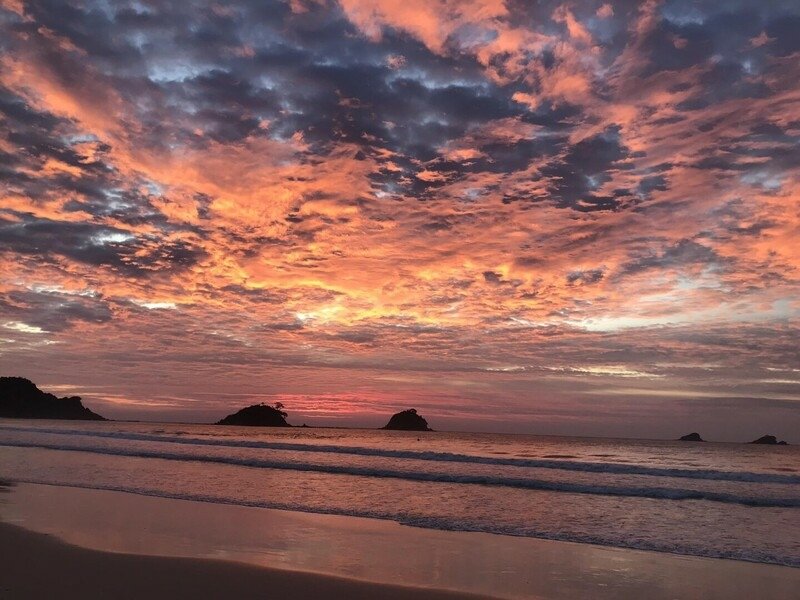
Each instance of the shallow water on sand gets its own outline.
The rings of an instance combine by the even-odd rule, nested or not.
[[[800,587],[800,569],[778,566],[500,535],[407,527],[385,520],[297,512],[152,497],[120,492],[34,484],[15,484],[8,494],[0,495],[0,521],[19,525],[30,531],[51,535],[74,545],[107,552],[220,559],[291,571],[311,572],[359,580],[417,588],[416,597],[428,597],[420,588],[443,589],[511,600],[574,600],[581,597],[596,600],[675,600],[748,600],[755,597],[773,600],[794,600]],[[0,524],[0,551],[7,552],[2,529]],[[0,570],[0,590],[5,580]]]
[[[800,449],[794,446],[768,447],[748,445],[433,432],[423,433],[328,429],[261,429],[175,424],[2,421],[0,425],[0,479],[127,491],[150,495],[220,503],[381,518],[426,528],[485,532],[800,566]]]

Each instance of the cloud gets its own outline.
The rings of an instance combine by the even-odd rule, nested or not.
[[[37,291],[14,291],[0,296],[0,312],[8,317],[24,319],[25,327],[19,326],[13,328],[22,331],[57,332],[71,327],[77,322],[100,324],[106,323],[112,319],[113,313],[111,306],[101,298],[92,294],[74,294],[67,291],[57,289],[51,291],[47,290]]]
[[[567,414],[585,392],[600,390],[603,366],[656,375],[674,390],[698,389],[726,398],[726,376],[747,387],[752,417],[763,398],[786,394],[767,385],[762,369],[789,367],[798,357],[789,337],[797,330],[800,257],[796,203],[800,150],[797,86],[796,6],[790,2],[753,4],[500,2],[495,0],[412,2],[231,2],[224,7],[194,0],[178,4],[14,2],[0,11],[0,322],[22,324],[3,328],[3,364],[67,379],[75,377],[67,353],[107,365],[123,397],[152,393],[144,379],[157,366],[198,376],[176,380],[177,398],[192,398],[199,380],[252,380],[268,394],[296,395],[310,406],[338,394],[350,411],[366,410],[352,398],[406,398],[462,408],[487,402],[520,415]],[[716,364],[710,371],[654,367],[655,362]],[[630,409],[628,403],[603,394],[609,414]],[[509,389],[519,393],[509,408]]]
[[[589,285],[594,284],[602,280],[604,276],[604,269],[598,267],[597,269],[574,271],[569,272],[566,279],[569,284],[578,285]]]

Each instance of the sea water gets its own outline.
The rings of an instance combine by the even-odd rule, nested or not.
[[[177,424],[0,420],[0,480],[110,490],[219,503],[387,519],[418,527],[533,537],[701,556],[800,566],[800,447],[784,446],[438,432],[425,433],[323,428],[254,428]]]

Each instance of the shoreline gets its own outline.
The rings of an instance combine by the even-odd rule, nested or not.
[[[706,555],[641,547],[621,546],[590,541],[519,535],[506,533],[477,530],[430,527],[388,518],[336,512],[305,510],[277,506],[228,502],[192,497],[176,496],[110,487],[96,487],[67,483],[46,483],[26,480],[8,481],[0,480],[0,494],[19,485],[104,493],[129,495],[148,499],[195,503],[206,505],[309,516],[327,518],[375,522],[423,531],[439,532],[447,534],[488,536],[518,540],[530,540],[533,544],[538,542],[572,545],[583,548],[595,548],[599,550],[655,554],[679,558],[718,561],[800,570],[800,565],[738,557]],[[0,523],[2,523],[2,511],[0,507]]]
[[[0,522],[0,553],[3,557],[3,568],[0,572],[0,596],[21,600],[57,597],[66,600],[85,600],[91,598],[141,599],[206,598],[230,597],[240,599],[273,597],[289,599],[334,598],[405,600],[419,599],[446,600],[465,598],[476,600],[489,597],[432,589],[387,585],[312,573],[275,569],[232,561],[198,558],[169,557],[99,551],[73,545],[49,535],[33,532],[21,527]]]
[[[158,574],[169,570],[164,565],[176,559],[195,565],[180,567],[188,573],[201,568],[191,561],[221,560],[248,569],[266,569],[269,573],[251,577],[290,573],[282,584],[290,591],[296,578],[318,576],[357,586],[343,597],[387,597],[382,590],[362,591],[361,585],[399,587],[398,595],[413,590],[412,597],[470,597],[562,599],[584,597],[607,600],[647,597],[652,600],[691,598],[735,600],[761,596],[788,600],[800,586],[800,569],[759,563],[688,556],[474,532],[456,532],[407,527],[391,521],[167,499],[127,493],[36,484],[17,484],[0,496],[0,520],[72,549],[97,553],[80,559],[90,577],[105,568],[103,555],[148,557],[141,568]],[[34,552],[31,564],[38,564],[41,572],[49,573],[49,555],[38,558]],[[14,554],[14,544],[6,545],[4,530],[0,532],[0,550],[5,555]],[[36,594],[21,597],[49,597],[43,588]],[[37,579],[35,572],[27,571],[26,579]],[[13,585],[33,585],[24,578]],[[305,596],[276,594],[278,598]],[[4,576],[0,574],[0,595]]]

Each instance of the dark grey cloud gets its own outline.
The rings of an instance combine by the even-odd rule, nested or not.
[[[502,282],[502,274],[490,271],[485,271],[483,274],[484,280],[488,283],[494,284],[498,284]]]
[[[621,199],[594,193],[600,186],[610,180],[614,171],[631,168],[632,165],[627,161],[629,153],[620,139],[619,130],[613,127],[601,133],[578,142],[568,147],[563,157],[551,163],[541,170],[550,180],[550,191],[555,202],[559,205],[586,212],[616,209],[622,203]]]
[[[573,271],[567,274],[567,280],[569,284],[582,285],[589,285],[597,283],[603,279],[605,271],[602,267],[596,269]]]
[[[58,256],[66,257],[89,265],[106,266],[128,275],[141,275],[148,272],[169,271],[185,268],[197,262],[205,254],[202,250],[185,241],[166,240],[148,235],[136,235],[127,231],[93,223],[59,221],[16,214],[16,221],[0,216],[0,251],[33,256],[46,261]]]
[[[23,291],[16,290],[0,296],[0,315],[11,321],[21,321],[30,326],[38,327],[45,331],[55,332],[69,328],[74,322],[103,323],[110,321],[113,316],[112,306],[97,293],[92,291],[76,294],[62,292],[57,290]]]
[[[622,266],[618,275],[638,273],[652,269],[663,269],[680,268],[693,265],[698,265],[719,268],[723,267],[726,261],[719,256],[712,248],[703,245],[693,240],[685,239],[672,245],[657,253],[649,253],[638,257]]]

